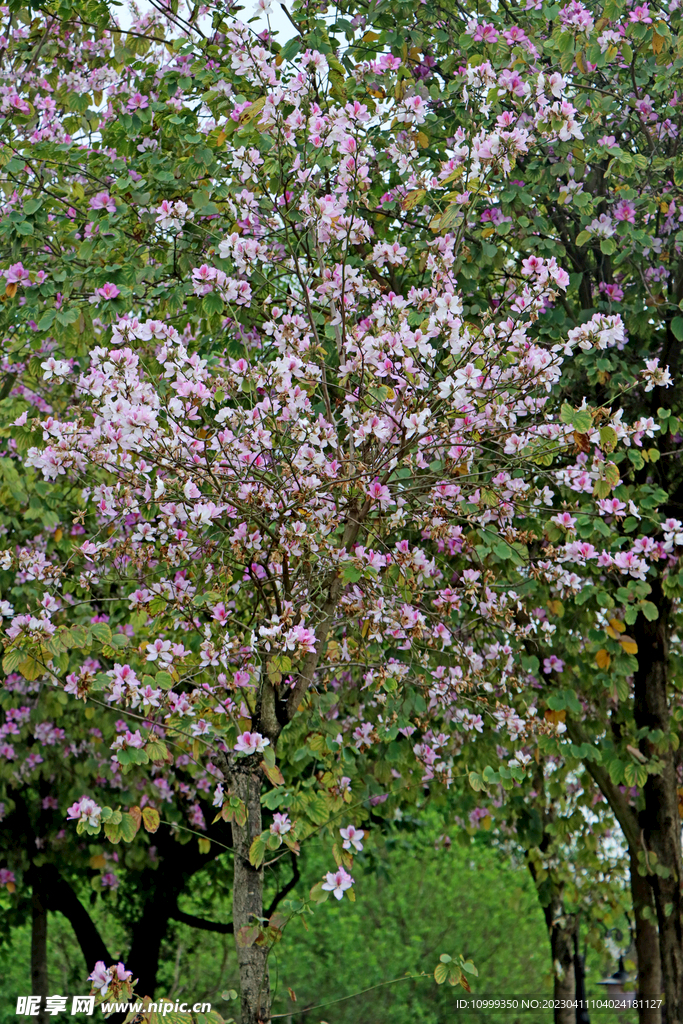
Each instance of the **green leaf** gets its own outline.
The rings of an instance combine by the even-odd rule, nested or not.
[[[309,894],[312,901],[318,904],[326,902],[330,894],[329,890],[323,890],[322,887],[323,883],[321,880],[312,887]]]
[[[440,962],[436,967],[434,971],[434,977],[437,984],[440,985],[444,983],[447,979],[449,974],[449,968],[447,964]]]
[[[89,636],[88,629],[82,625],[75,625],[62,635],[62,640],[66,647],[83,648],[90,645],[91,639]]]
[[[261,767],[267,777],[272,784],[278,786],[284,784],[284,778],[278,766],[276,765],[269,765],[262,761],[261,763]]]
[[[572,420],[572,424],[578,433],[585,434],[591,429],[593,420],[589,410],[577,410],[573,413]]]
[[[57,310],[51,309],[44,313],[38,322],[37,326],[39,331],[44,331],[50,328],[55,318]]]
[[[2,664],[5,672],[9,674],[15,671],[26,656],[26,652],[20,649],[15,648],[4,656]]]
[[[261,865],[264,859],[267,847],[267,840],[269,833],[265,833],[255,837],[251,844],[249,851],[249,860],[252,865],[257,868]]]
[[[121,825],[121,835],[125,842],[131,842],[135,837],[140,826],[139,822],[134,815],[129,812],[125,812],[122,816]]]
[[[576,239],[577,246],[581,247],[585,245],[590,239],[592,237],[590,232],[583,230],[578,235]]]
[[[612,452],[616,446],[617,442],[617,434],[613,427],[609,426],[605,426],[600,429],[600,445],[603,451]]]
[[[121,830],[120,825],[112,821],[104,822],[104,833],[112,844],[118,844],[121,839]]]
[[[658,617],[659,612],[657,607],[654,603],[647,601],[643,601],[639,607],[646,619],[650,621],[655,621]]]
[[[157,762],[163,761],[167,758],[168,750],[166,744],[159,740],[151,740],[146,743],[145,750],[150,761]]]
[[[611,238],[603,238],[600,242],[600,248],[602,253],[606,255],[612,255],[616,250],[616,242]]]
[[[160,813],[155,809],[147,806],[142,809],[142,822],[146,831],[152,833],[156,832],[160,824]]]
[[[210,292],[209,294],[205,295],[202,301],[202,308],[207,315],[211,315],[215,313],[219,313],[223,310],[224,304],[223,300],[217,292]]]
[[[683,341],[683,317],[679,316],[675,316],[671,322],[671,329],[674,335],[679,341]]]
[[[122,633],[112,634],[111,645],[116,648],[122,649],[128,646],[128,637]]]
[[[104,643],[111,643],[112,639],[112,635],[110,627],[106,623],[98,622],[91,625],[91,631],[94,637]]]

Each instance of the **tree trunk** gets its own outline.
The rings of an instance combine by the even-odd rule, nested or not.
[[[585,955],[581,955],[579,949],[579,923],[577,919],[573,937],[574,945],[575,998],[577,1003],[575,1011],[575,1018],[576,1024],[590,1024],[590,1019],[586,1003],[587,999],[586,984]]]
[[[673,750],[670,743],[658,751],[656,741],[645,735],[640,742],[640,750],[649,759],[657,756],[663,765],[659,774],[649,774],[643,788],[644,808],[640,815],[644,850],[657,913],[661,967],[666,1009],[667,1024],[683,1024],[683,901],[681,893],[681,825],[678,808],[677,777]],[[637,729],[660,730],[665,744],[671,733],[671,721],[667,694],[668,658],[668,629],[671,604],[662,592],[659,579],[652,582],[651,600],[658,607],[659,617],[652,623],[639,613],[634,631],[638,649],[638,669],[634,677],[634,716]]]
[[[635,923],[635,941],[638,964],[637,994],[644,1000],[660,999],[662,995],[662,984],[659,939],[656,922],[657,917],[650,880],[638,871],[639,866],[644,870],[645,866],[639,864],[639,853],[643,853],[639,819],[627,796],[612,782],[607,771],[592,760],[587,760],[586,768],[608,802],[621,828],[629,849],[631,893]],[[661,1024],[662,1016],[660,1008],[638,1005],[639,1024]],[[568,733],[576,744],[588,742],[587,737],[578,724],[570,721],[568,725]]]
[[[260,795],[261,791],[261,775],[257,765],[258,758],[250,757],[230,764],[231,789],[244,803],[247,809],[247,819],[244,827],[232,822],[234,858],[233,920],[241,989],[241,1024],[260,1024],[270,1019],[270,995],[267,956],[269,951],[265,945],[256,945],[247,930],[253,926],[261,926],[263,919],[263,870],[255,869],[249,860],[249,850],[253,839],[261,834],[262,828]]]
[[[45,865],[42,870],[42,880],[45,888],[47,907],[50,911],[59,912],[64,915],[71,925],[82,952],[88,973],[93,970],[97,961],[103,961],[108,967],[113,960],[94,922],[71,886],[59,873],[53,865]]]
[[[561,894],[553,893],[550,903],[544,908],[544,912],[551,946],[554,985],[553,1000],[567,1002],[565,1007],[556,1005],[554,1011],[554,1024],[576,1024],[576,1010],[573,1005],[576,995],[576,982],[574,952],[574,939],[576,924],[574,916],[564,914]]]
[[[175,894],[170,894],[167,900],[160,892],[157,898],[164,903],[164,910],[160,910],[157,900],[145,902],[141,917],[134,927],[132,941],[126,965],[138,980],[136,991],[140,996],[153,998],[155,993],[162,941],[168,928],[169,914],[174,904]]]
[[[662,1018],[661,1010],[655,1006],[641,1005],[641,1001],[651,1003],[662,997],[662,982],[659,943],[653,894],[649,879],[639,873],[637,852],[630,847],[630,875],[632,900],[635,923],[635,941],[638,970],[636,993],[638,999],[639,1024],[661,1024]]]
[[[47,944],[47,914],[46,903],[37,880],[33,886],[32,899],[31,969],[31,991],[34,996],[40,996],[41,1002],[40,1009],[36,1019],[38,1024],[48,1024],[49,1017],[45,1009],[45,1001],[48,995]]]

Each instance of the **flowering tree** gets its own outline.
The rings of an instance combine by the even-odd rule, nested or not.
[[[368,809],[400,804],[412,774],[451,783],[458,746],[482,708],[489,726],[521,745],[534,734],[554,743],[558,722],[537,714],[527,646],[549,632],[534,610],[538,585],[562,596],[580,590],[587,557],[638,584],[652,551],[618,553],[553,543],[578,523],[549,490],[573,445],[596,449],[587,517],[620,509],[616,446],[640,444],[650,423],[576,400],[561,406],[550,395],[582,378],[564,366],[577,351],[601,352],[625,341],[622,318],[604,310],[566,330],[563,311],[570,276],[539,241],[515,261],[515,244],[500,204],[523,204],[524,188],[510,178],[516,163],[544,166],[572,153],[583,136],[576,87],[560,70],[548,74],[528,36],[512,27],[499,64],[467,58],[465,72],[436,71],[388,31],[366,33],[364,20],[338,18],[334,38],[326,22],[303,11],[299,34],[282,49],[266,30],[260,37],[222,8],[144,15],[122,34],[101,9],[66,5],[44,15],[11,14],[4,91],[5,282],[7,486],[21,486],[40,527],[18,545],[13,520],[1,564],[16,607],[9,607],[4,669],[84,708],[115,707],[128,724],[112,744],[115,773],[161,773],[182,758],[200,780],[213,775],[218,816],[231,824],[234,859],[233,918],[242,987],[242,1024],[269,1019],[268,950],[282,923],[263,920],[262,865],[268,849],[292,848],[328,822],[343,828],[336,864],[310,898],[353,896],[352,859]],[[127,840],[147,809],[125,799],[99,803],[86,791],[70,810],[81,835]],[[464,48],[498,42],[498,30],[472,21],[464,25]],[[510,785],[524,777],[524,761],[494,769]],[[669,382],[655,358],[644,369],[647,387]],[[307,760],[319,765],[313,788],[296,777]],[[354,792],[366,802],[352,823],[344,813]],[[374,755],[387,747],[397,766],[387,770]],[[445,967],[436,980],[461,980],[461,969]],[[264,830],[261,804],[278,813]],[[190,824],[203,830],[201,808]]]
[[[524,655],[529,684],[545,714],[567,724],[566,742],[543,740],[546,754],[583,761],[610,804],[629,845],[642,996],[658,996],[664,983],[668,1017],[682,1019],[679,790],[683,781],[678,744],[679,697],[676,690],[680,527],[679,386],[663,402],[654,380],[670,385],[677,375],[682,338],[680,98],[677,89],[681,58],[679,4],[569,3],[555,7],[530,2],[523,12],[504,4],[483,16],[468,5],[420,6],[417,12],[352,8],[347,13],[403,59],[435,119],[429,131],[429,147],[486,114],[502,128],[521,124],[535,85],[527,77],[531,68],[541,70],[559,111],[569,98],[576,130],[566,128],[561,142],[542,152],[516,154],[516,170],[506,178],[488,174],[488,207],[467,206],[457,269],[466,309],[489,309],[498,302],[497,289],[520,273],[530,253],[555,259],[570,271],[569,288],[538,329],[549,342],[571,337],[579,347],[553,396],[575,428],[575,458],[548,482],[566,511],[550,528],[527,519],[530,547],[565,566],[554,583],[537,576],[527,595],[537,634]],[[621,452],[617,447],[621,417],[642,427]],[[417,201],[431,218],[435,192],[427,186]],[[644,360],[654,377],[634,387]],[[619,408],[621,415],[607,423],[604,407]],[[641,1019],[659,1020],[657,1009],[645,1007]]]

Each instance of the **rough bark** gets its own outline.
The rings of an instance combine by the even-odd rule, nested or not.
[[[267,948],[252,941],[246,930],[261,924],[263,919],[263,870],[255,868],[249,861],[249,850],[253,839],[261,834],[262,826],[260,795],[261,791],[261,774],[255,757],[235,761],[230,765],[231,789],[244,803],[247,809],[247,820],[243,826],[232,823],[234,859],[233,922],[240,976],[241,1000],[241,1024],[260,1024],[270,1019],[270,996]]]
[[[649,735],[640,740],[641,753],[649,759],[658,756],[662,767],[658,773],[649,775],[643,789],[644,807],[640,815],[644,850],[657,913],[662,977],[666,1008],[667,1024],[683,1024],[683,900],[681,892],[681,825],[678,808],[677,778],[673,747],[667,741],[671,731],[671,721],[668,700],[668,633],[670,602],[662,592],[660,581],[654,580],[651,599],[658,609],[659,617],[652,623],[639,613],[635,626],[634,633],[638,648],[638,669],[634,676],[634,715],[636,728],[662,732],[665,741],[660,747]]]
[[[640,1005],[640,1001],[652,1003],[662,997],[662,982],[658,931],[652,889],[649,879],[639,873],[637,851],[630,849],[630,875],[633,910],[635,925],[635,942],[638,972],[636,992],[639,1002],[639,1024],[661,1024],[662,1018],[661,1009],[655,1006]]]
[[[639,852],[643,852],[640,823],[636,812],[621,789],[612,782],[608,772],[593,760],[587,760],[586,768],[608,802],[621,828],[629,847],[631,892],[635,924],[635,941],[638,964],[637,992],[644,999],[660,999],[662,995],[662,977],[655,905],[650,879],[639,874]],[[661,1024],[662,1016],[659,1008],[638,1005],[639,1024]],[[577,722],[568,721],[568,733],[575,743],[580,744],[587,742],[587,737]]]
[[[573,1005],[576,992],[576,982],[574,952],[574,938],[576,927],[575,917],[564,913],[561,895],[555,891],[544,911],[551,949],[553,976],[553,997],[555,1001],[566,1002],[566,1006],[556,1005],[554,1011],[554,1024],[576,1024],[576,1011]]]
[[[40,883],[37,879],[33,884],[32,899],[31,967],[31,993],[35,996],[40,996],[41,1000],[40,1010],[36,1018],[37,1024],[48,1024],[49,1017],[45,1009],[45,999],[49,995],[48,988],[49,984],[47,962],[47,909],[45,897]]]

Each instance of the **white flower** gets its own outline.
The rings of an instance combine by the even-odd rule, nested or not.
[[[41,367],[44,371],[43,375],[43,379],[47,381],[55,377],[62,380],[70,373],[71,368],[69,362],[62,360],[58,360],[50,356],[47,360],[41,363]]]
[[[363,848],[362,840],[365,834],[364,830],[356,829],[352,824],[347,827],[340,829],[340,833],[343,839],[343,849],[349,849],[353,848],[360,852]]]
[[[347,873],[343,867],[339,867],[336,872],[328,872],[326,875],[326,880],[322,885],[322,890],[331,891],[338,900],[342,900],[343,892],[351,888],[354,883],[354,879]]]
[[[265,738],[258,732],[250,732],[246,731],[239,736],[233,749],[238,752],[246,754],[262,753],[265,747],[270,744],[269,739]]]

